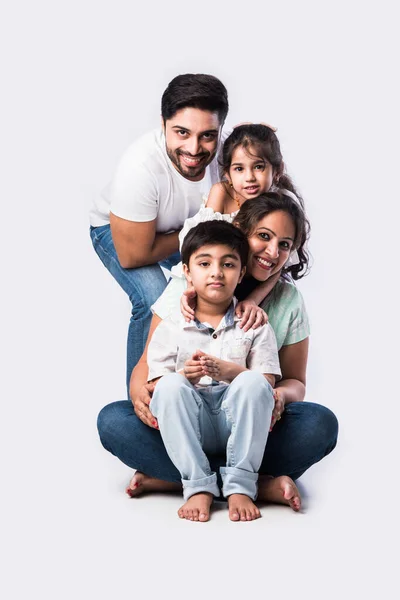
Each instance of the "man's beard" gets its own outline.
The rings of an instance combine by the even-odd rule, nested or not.
[[[188,179],[192,179],[197,178],[203,175],[206,168],[214,158],[216,154],[216,150],[212,154],[208,152],[203,152],[197,155],[193,156],[189,153],[181,152],[179,149],[174,151],[169,149],[166,145],[166,151],[168,156],[178,171],[181,175]],[[185,164],[182,164],[179,157],[180,155],[184,155],[189,156],[193,158],[200,158],[202,159],[200,164],[196,166],[189,166]]]

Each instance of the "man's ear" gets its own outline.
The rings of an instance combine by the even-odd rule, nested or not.
[[[239,283],[241,282],[246,271],[246,266],[242,267],[240,275],[238,282]]]
[[[191,278],[189,269],[187,265],[185,264],[183,264],[183,271],[186,279],[189,285],[192,285],[192,280]]]

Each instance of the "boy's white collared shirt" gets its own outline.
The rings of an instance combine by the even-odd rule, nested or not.
[[[235,315],[236,299],[235,297],[215,331],[208,323],[201,323],[196,319],[187,324],[182,315],[166,318],[158,326],[154,332],[149,346],[147,359],[149,368],[148,380],[151,380],[183,369],[185,361],[191,359],[196,350],[201,350],[205,353],[264,374],[273,374],[278,380],[281,376],[276,340],[272,327],[268,324],[253,330],[245,332],[239,328],[240,319]],[[212,378],[207,376],[200,379],[199,386],[207,386],[212,384]]]

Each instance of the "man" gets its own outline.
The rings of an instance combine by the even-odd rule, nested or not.
[[[226,87],[216,77],[200,74],[186,74],[175,77],[169,84],[161,99],[161,129],[146,134],[129,147],[119,163],[113,181],[97,200],[90,213],[91,237],[95,250],[106,267],[128,295],[132,305],[132,313],[128,332],[127,353],[127,386],[132,371],[144,350],[151,318],[150,307],[164,290],[167,282],[160,266],[170,268],[179,261],[178,233],[184,221],[198,211],[203,196],[219,178],[216,156],[222,127],[228,111],[228,100]]]

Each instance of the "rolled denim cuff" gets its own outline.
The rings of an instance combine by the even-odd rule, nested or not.
[[[203,492],[211,493],[216,497],[220,497],[220,492],[219,488],[217,484],[217,476],[215,472],[211,475],[200,479],[194,480],[186,480],[182,479],[183,491],[183,495],[185,502],[192,496],[198,493]]]
[[[243,494],[249,496],[252,500],[256,500],[258,489],[257,483],[258,481],[258,474],[233,467],[221,467],[220,472],[223,483],[222,493],[225,498],[232,494]]]

